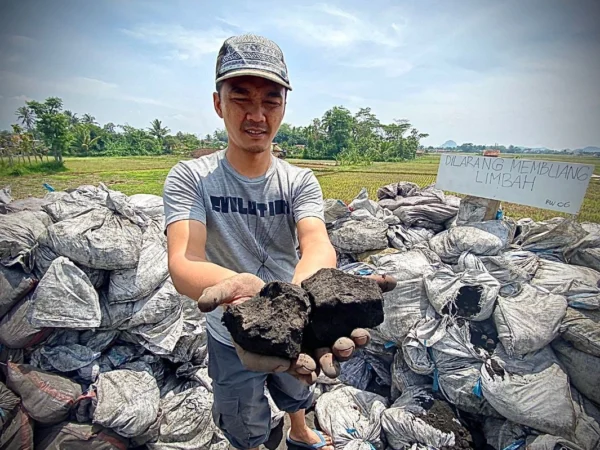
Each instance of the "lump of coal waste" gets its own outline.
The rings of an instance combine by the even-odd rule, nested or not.
[[[498,334],[492,317],[483,321],[477,322],[469,322],[471,336],[470,341],[476,347],[482,348],[491,354],[495,349],[499,342]]]
[[[477,315],[481,310],[480,303],[483,291],[481,286],[471,286],[467,285],[460,288],[454,302],[450,302],[443,308],[442,313],[448,315],[469,318]]]
[[[222,320],[235,342],[241,347],[249,352],[292,359],[297,358],[300,352],[303,338],[303,330],[308,322],[310,303],[306,292],[298,286],[289,283],[279,282],[272,282],[265,285],[258,295],[243,303],[226,308]]]
[[[309,323],[304,333],[304,348],[308,350],[323,347],[330,347],[339,337],[349,337],[352,331],[357,328],[373,328],[382,323],[384,318],[383,309],[383,295],[376,281],[368,278],[349,274],[335,269],[322,269],[302,283],[302,287],[308,292],[311,304]]]
[[[455,439],[455,445],[451,448],[456,449],[470,449],[474,448],[472,436],[466,427],[465,428],[457,418],[449,404],[444,401],[435,399],[433,402],[429,400],[420,404],[427,411],[426,414],[419,415],[418,417],[429,425],[445,433],[454,433]],[[451,447],[442,447],[443,450],[448,449]]]

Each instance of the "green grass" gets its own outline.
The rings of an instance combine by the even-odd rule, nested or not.
[[[15,171],[0,165],[0,188],[11,184],[13,198],[24,198],[28,196],[43,196],[46,192],[41,184],[47,183],[59,190],[76,187],[85,184],[97,185],[101,181],[112,189],[121,191],[129,195],[139,193],[162,194],[164,181],[171,167],[182,158],[171,156],[160,157],[66,158],[64,167],[56,167],[49,163],[36,167],[18,166],[19,170]],[[412,181],[423,187],[435,182],[439,161],[439,155],[427,155],[414,161],[402,163],[374,163],[369,166],[342,167],[335,165],[333,161],[288,160],[294,164],[313,169],[321,185],[326,198],[338,198],[347,202],[351,201],[363,186],[367,189],[370,196],[375,199],[377,189],[386,184],[401,181]],[[600,182],[594,179],[590,183],[579,217],[581,221],[600,222]],[[561,215],[556,212],[508,203],[502,203],[506,214],[514,218],[530,217],[537,221]],[[595,165],[595,173],[600,175],[600,158],[557,155],[523,156],[523,158],[565,161]]]

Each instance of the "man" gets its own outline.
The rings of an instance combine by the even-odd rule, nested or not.
[[[309,384],[314,383],[316,362],[305,355],[296,362],[249,354],[233,344],[231,337],[221,321],[223,307],[243,301],[255,295],[267,281],[281,280],[298,284],[320,269],[336,266],[336,254],[328,238],[323,218],[322,191],[312,171],[295,167],[271,155],[271,145],[284,116],[288,92],[291,88],[282,51],[274,42],[259,36],[245,35],[226,39],[218,55],[216,71],[216,91],[213,95],[214,109],[224,121],[228,136],[228,148],[194,160],[181,162],[172,168],[165,182],[164,194],[170,273],[178,292],[198,301],[200,309],[206,312],[209,355],[209,374],[213,381],[214,398],[213,418],[233,446],[242,449],[255,448],[267,441],[270,431],[270,410],[264,391],[265,384],[279,408],[289,413],[291,425],[288,441],[304,447],[333,450],[331,438],[308,428],[305,422],[305,409],[313,403]],[[333,350],[338,359],[348,358],[356,345],[364,344],[369,336],[353,333],[354,342],[347,338],[339,339]],[[331,349],[319,353],[321,369],[326,373],[335,375],[337,367]],[[298,259],[297,246],[302,254]]]

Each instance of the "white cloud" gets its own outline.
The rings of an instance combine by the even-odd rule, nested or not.
[[[36,43],[36,40],[30,37],[25,36],[21,35],[12,35],[8,37],[9,42],[14,45],[20,46],[24,46]]]
[[[23,103],[31,100],[33,99],[25,95],[19,95],[11,97],[12,100],[15,100]]]
[[[155,45],[163,46],[169,49],[171,57],[178,60],[196,62],[207,55],[214,55],[219,49],[225,39],[232,35],[221,28],[213,28],[205,30],[201,30],[187,29],[179,25],[163,25],[151,24],[128,29],[122,31],[128,35]]]
[[[402,43],[399,33],[400,27],[394,24],[361,18],[356,14],[327,5],[318,5],[314,7],[298,7],[293,10],[289,10],[284,14],[273,14],[265,26],[270,22],[282,32],[288,34],[303,43],[324,48],[339,49],[351,47],[358,44],[363,44],[394,48],[399,47]]]
[[[364,58],[357,58],[351,62],[345,63],[350,67],[365,69],[378,69],[385,77],[397,77],[405,74],[409,72],[413,69],[413,64],[406,60],[393,57],[368,57]]]

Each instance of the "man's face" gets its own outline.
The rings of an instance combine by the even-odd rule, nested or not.
[[[230,143],[248,152],[259,153],[270,150],[272,141],[280,126],[284,116],[286,91],[283,86],[259,77],[243,76],[229,79],[224,81],[220,93],[213,94],[214,106],[217,113],[224,121]]]

